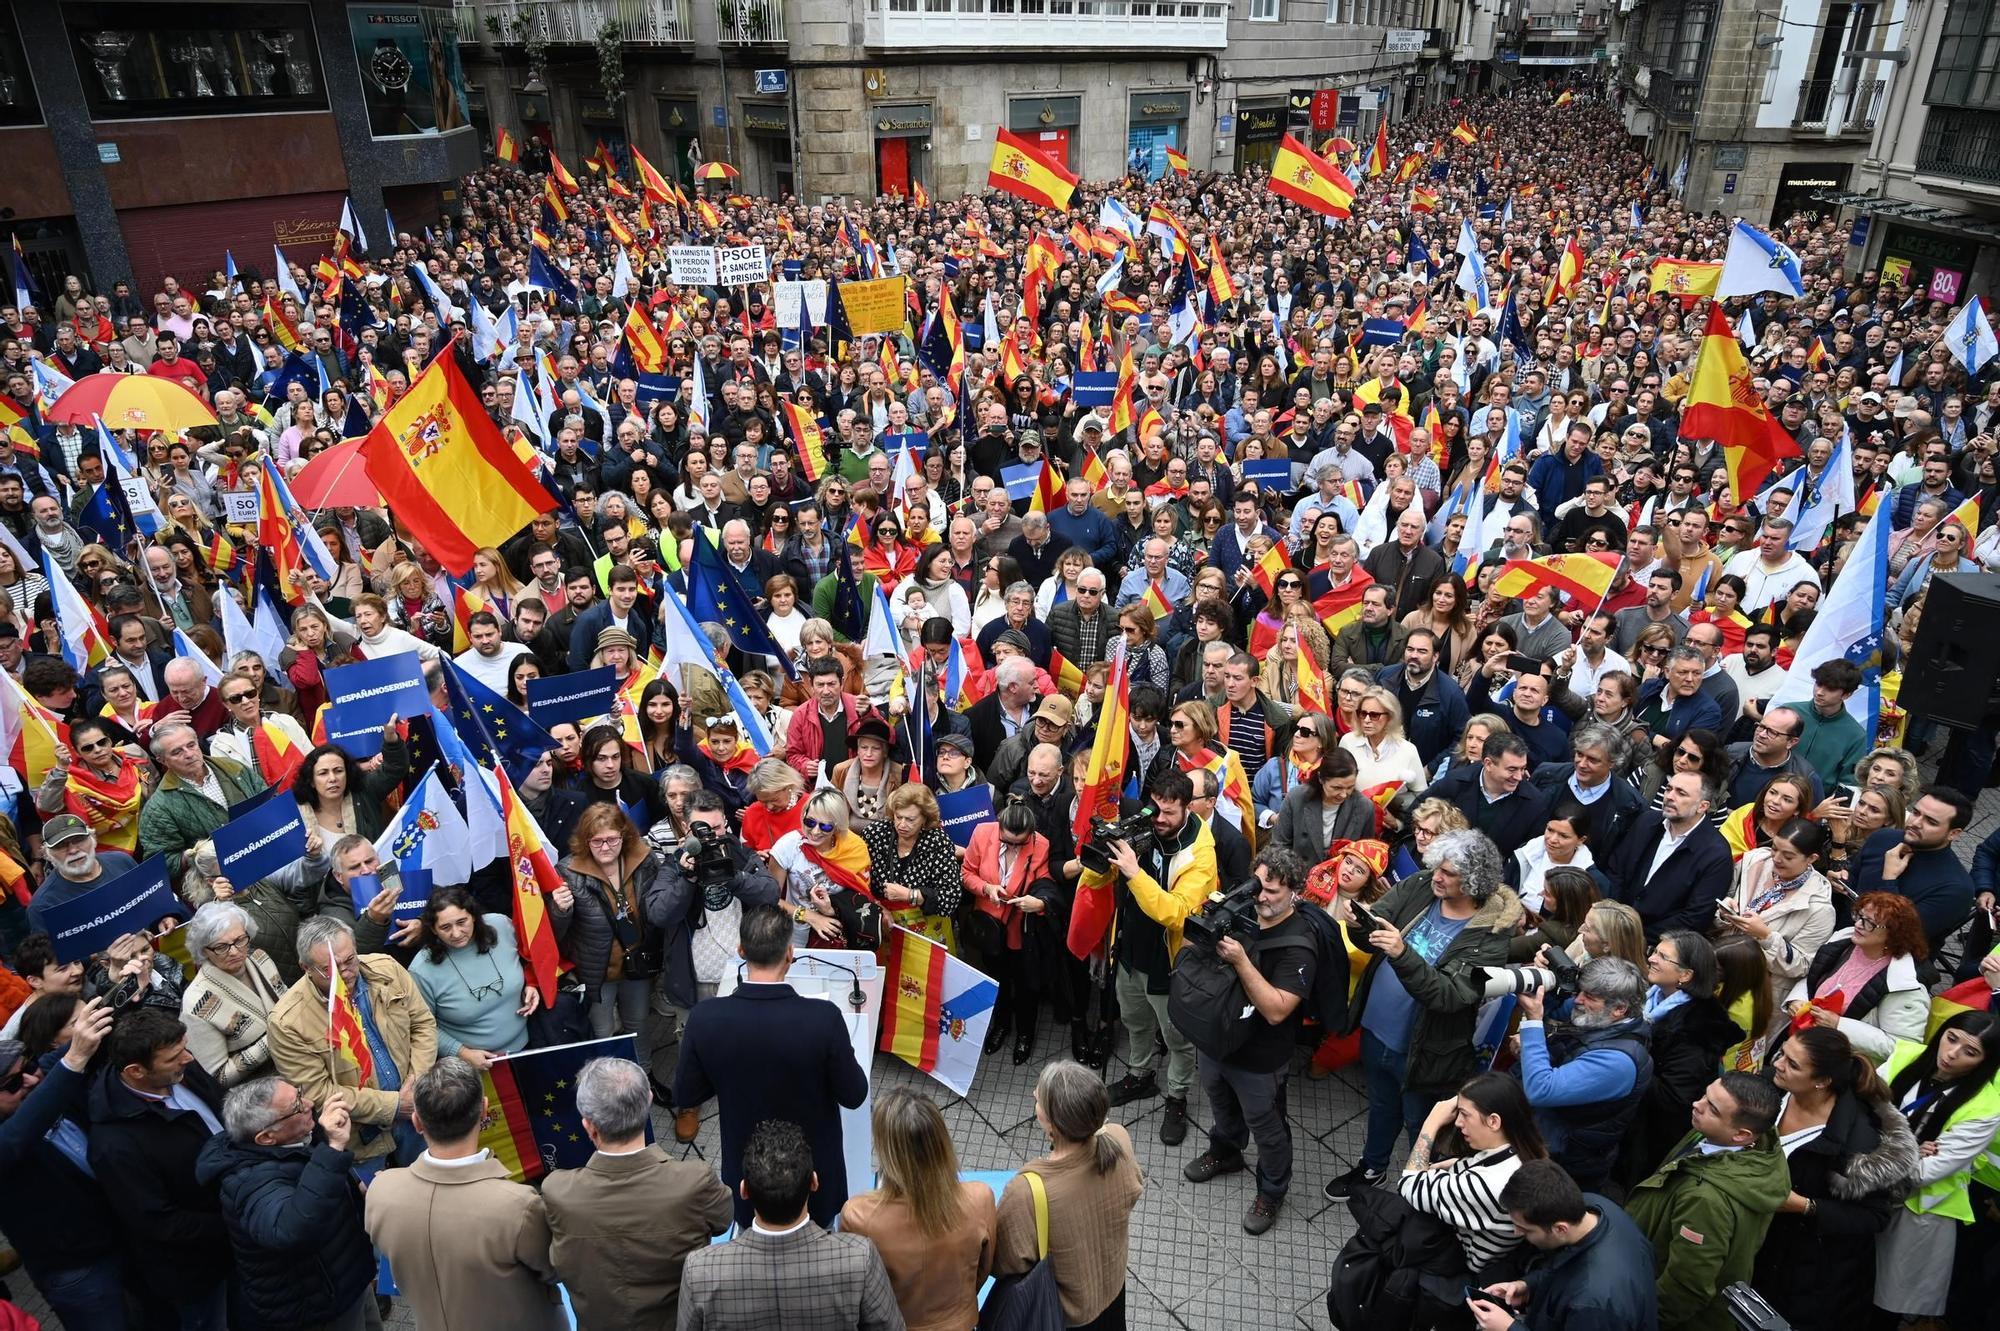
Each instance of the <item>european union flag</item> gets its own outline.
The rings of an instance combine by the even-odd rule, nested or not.
[[[865,622],[860,587],[853,571],[851,558],[843,548],[836,555],[834,562],[836,589],[830,620],[832,628],[847,641],[860,642],[865,635]]]
[[[138,536],[137,523],[121,486],[115,481],[107,481],[99,485],[96,492],[80,514],[80,527],[94,530],[105,545],[118,550],[126,549]]]
[[[698,536],[692,543],[693,552],[688,573],[688,605],[698,622],[720,624],[739,651],[776,657],[790,677],[793,673],[789,655],[776,641],[754,600],[714,542]]]
[[[478,763],[489,767],[503,763],[510,779],[519,783],[543,753],[556,747],[555,740],[515,705],[461,669],[454,661],[442,661],[451,725]]]
[[[530,287],[544,290],[560,300],[574,304],[578,298],[575,284],[555,266],[539,247],[531,247],[529,271],[527,282]]]
[[[636,1037],[630,1034],[525,1052],[494,1060],[487,1072],[494,1094],[492,1124],[481,1133],[481,1140],[522,1182],[539,1178],[553,1170],[583,1167],[595,1150],[583,1128],[576,1102],[578,1078],[585,1064],[600,1058],[616,1058],[636,1062]]]
[[[303,351],[295,350],[287,353],[282,367],[266,394],[266,402],[282,402],[287,398],[289,385],[294,382],[304,385],[309,395],[317,389],[319,371],[313,359]]]

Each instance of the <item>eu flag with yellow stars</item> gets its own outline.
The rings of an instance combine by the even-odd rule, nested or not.
[[[628,1034],[494,1058],[485,1074],[490,1117],[482,1127],[480,1141],[518,1182],[532,1182],[557,1169],[582,1168],[595,1150],[584,1130],[576,1102],[578,1076],[585,1065],[597,1058],[618,1058],[636,1062],[636,1039]]]
[[[558,747],[552,737],[515,705],[446,658],[442,660],[448,704],[448,716],[454,730],[477,762],[485,766],[504,765],[510,779],[519,784],[544,752]]]
[[[748,654],[778,658],[788,677],[796,677],[790,655],[776,642],[763,615],[716,543],[698,534],[692,543],[693,553],[688,572],[688,606],[697,622],[721,624],[735,648]]]

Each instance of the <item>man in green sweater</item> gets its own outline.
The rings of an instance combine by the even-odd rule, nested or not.
[[[1841,657],[1822,662],[1812,670],[1813,696],[1811,704],[1789,703],[1788,708],[1803,717],[1803,734],[1795,753],[1813,766],[1825,788],[1852,783],[1857,766],[1868,753],[1871,741],[1861,724],[1845,710],[1848,698],[1861,686],[1863,675],[1859,666]]]
[[[1731,1325],[1719,1291],[1733,1282],[1749,1279],[1771,1219],[1790,1194],[1789,1167],[1773,1131],[1780,1109],[1780,1094],[1772,1083],[1748,1073],[1726,1072],[1706,1088],[1691,1110],[1692,1131],[1679,1142],[1653,1174],[1634,1187],[1625,1208],[1653,1248],[1660,1331],[1706,1331]]]

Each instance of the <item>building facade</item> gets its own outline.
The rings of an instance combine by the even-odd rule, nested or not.
[[[460,65],[453,11],[444,3],[345,3],[341,0],[215,0],[169,5],[120,0],[14,0],[0,8],[0,153],[10,168],[0,221],[19,238],[38,287],[53,294],[68,273],[84,275],[102,292],[121,279],[148,293],[168,274],[206,290],[216,256],[228,249],[244,273],[268,274],[275,266],[274,245],[308,266],[329,249],[345,200],[351,199],[364,234],[419,228],[438,219],[481,154]]]
[[[1186,154],[1196,169],[1235,170],[1267,162],[1284,132],[1365,138],[1379,116],[1458,93],[1453,38],[1467,0],[714,0],[460,0],[459,29],[474,112],[484,134],[503,124],[579,161],[602,143],[616,154],[634,145],[657,166],[687,177],[698,159],[721,159],[740,169],[746,190],[767,195],[790,191],[810,200],[906,193],[919,182],[935,198],[982,189],[997,129],[1018,133],[1086,179],[1165,170],[1167,147]]]
[[[1683,199],[1692,209],[1716,210],[1766,226],[1802,211],[1826,211],[1825,194],[1850,188],[1899,75],[1891,51],[1904,45],[1908,0],[1781,0],[1775,12],[1743,0],[1622,0],[1616,77],[1628,129],[1647,141],[1653,164],[1666,175],[1684,178]]]

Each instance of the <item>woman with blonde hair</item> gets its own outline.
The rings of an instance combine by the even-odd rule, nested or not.
[[[978,1292],[992,1268],[998,1219],[997,1201],[987,1184],[961,1181],[955,1148],[940,1109],[928,1097],[897,1086],[880,1093],[871,1111],[871,1126],[880,1182],[876,1189],[847,1200],[841,1212],[840,1231],[868,1238],[880,1252],[906,1326],[912,1331],[965,1331],[979,1321]]]
[[[1643,975],[1646,970],[1646,944],[1643,925],[1637,911],[1622,902],[1605,900],[1594,903],[1586,913],[1575,940],[1565,950],[1572,960],[1581,963],[1603,956],[1616,956],[1628,961]]]
[[[1146,1186],[1126,1127],[1106,1121],[1109,1095],[1102,1079],[1078,1062],[1058,1059],[1044,1067],[1034,1091],[1035,1120],[1052,1146],[1048,1154],[1024,1166],[1008,1184],[1000,1200],[993,1270],[996,1276],[1022,1275],[1039,1260],[1046,1260],[1054,1272],[1066,1325],[1084,1331],[1121,1331],[1125,1326],[1125,1291],[1131,1214]],[[1035,1181],[1046,1198],[1046,1205],[1037,1205]],[[1047,1228],[1042,1234],[1038,1217],[1045,1212]]]
[[[1219,758],[1222,770],[1216,774],[1223,792],[1242,791],[1242,817],[1253,822],[1257,815],[1250,794],[1250,784],[1237,754],[1225,744],[1216,744],[1219,728],[1215,711],[1205,700],[1195,699],[1181,703],[1174,708],[1168,721],[1168,738],[1181,771],[1192,771],[1198,768],[1214,771]],[[1234,799],[1226,794],[1219,798]]]
[[[921,783],[907,783],[891,791],[884,802],[882,817],[863,826],[860,837],[869,850],[871,891],[889,914],[892,922],[943,943],[955,952],[957,941],[953,919],[964,891],[955,845],[942,828],[942,816],[934,794]]]
[[[390,626],[404,631],[442,650],[449,650],[453,640],[451,612],[438,593],[432,578],[413,562],[403,561],[393,565],[387,574],[378,576],[375,581],[387,611]],[[357,598],[356,609],[365,598]]]
[[[1401,704],[1394,693],[1378,684],[1365,689],[1355,709],[1356,728],[1341,739],[1340,748],[1354,755],[1358,766],[1357,786],[1362,791],[1393,782],[1412,790],[1422,790],[1428,782],[1423,761],[1415,745],[1404,736]]]
[[[473,559],[473,583],[468,589],[469,593],[484,599],[491,610],[504,622],[511,621],[514,601],[523,589],[523,585],[514,575],[497,549],[483,546],[475,551]]]
[[[836,790],[822,789],[806,800],[798,831],[781,836],[765,857],[784,894],[780,903],[793,914],[795,946],[809,946],[814,938],[837,945],[843,935],[843,920],[834,903],[835,894],[850,893],[873,903],[870,852],[860,836],[851,830],[848,800]]]

